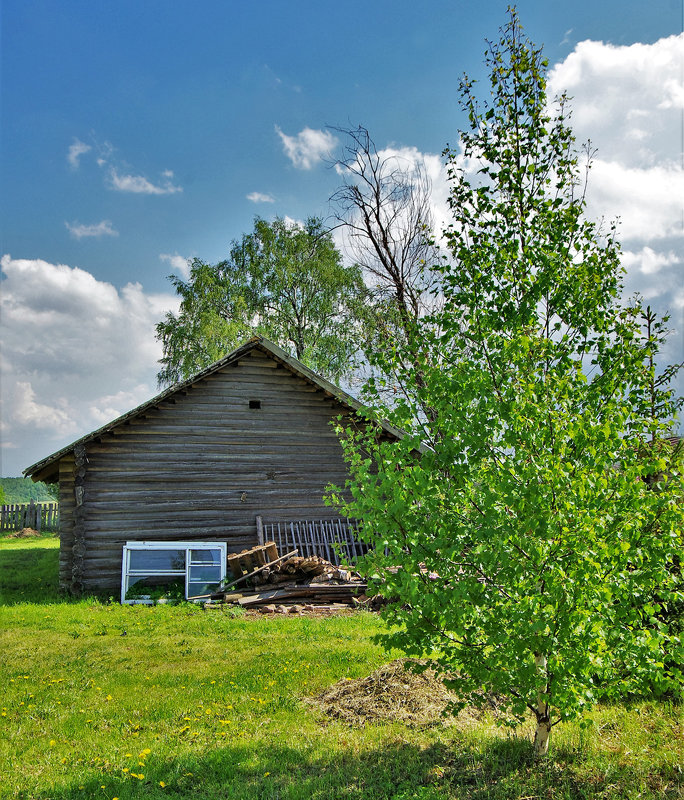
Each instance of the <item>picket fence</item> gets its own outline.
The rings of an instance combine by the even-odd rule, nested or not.
[[[260,545],[267,541],[275,541],[281,554],[297,549],[300,556],[308,557],[314,555],[318,555],[335,564],[352,564],[368,551],[368,546],[356,538],[356,521],[346,519],[303,520],[288,522],[262,522],[261,517],[257,517],[257,533]]]
[[[22,504],[6,504],[0,507],[0,533],[21,530],[25,528],[32,528],[38,531],[45,530],[57,530],[59,526],[59,503],[37,503],[33,500],[28,503]]]

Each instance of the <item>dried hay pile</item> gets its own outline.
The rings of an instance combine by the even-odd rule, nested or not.
[[[310,701],[331,717],[355,725],[362,725],[368,722],[395,721],[418,726],[448,722],[449,718],[442,718],[441,714],[449,703],[455,699],[455,695],[446,688],[441,680],[431,668],[417,674],[411,669],[411,665],[426,663],[413,659],[399,659],[381,667],[366,678],[341,680]]]
[[[6,538],[31,538],[40,537],[41,534],[36,530],[28,527],[24,527],[21,531],[17,531],[13,533],[8,534]]]

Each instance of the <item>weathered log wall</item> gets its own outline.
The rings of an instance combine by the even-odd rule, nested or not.
[[[60,498],[72,498],[70,507],[65,503],[60,570],[63,585],[81,583],[84,589],[117,591],[120,585],[122,545],[128,540],[187,540],[227,541],[230,552],[257,544],[255,517],[278,521],[337,516],[322,503],[325,487],[331,483],[343,485],[347,475],[339,443],[330,422],[343,411],[338,402],[256,349],[238,363],[222,369],[110,432],[87,444],[85,462],[60,464]],[[250,409],[250,401],[261,405]]]
[[[75,500],[74,490],[75,486],[74,479],[74,458],[72,453],[59,460],[60,508],[60,543],[59,576],[60,587],[64,589],[70,589],[72,581],[73,551],[73,535]]]

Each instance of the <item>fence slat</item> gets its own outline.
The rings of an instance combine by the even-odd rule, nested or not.
[[[281,553],[297,548],[302,556],[318,555],[337,565],[342,561],[354,564],[357,559],[368,551],[368,546],[356,539],[356,522],[348,519],[318,519],[283,522],[281,527],[281,522],[262,522],[266,540],[277,541],[278,548]]]
[[[32,501],[26,504],[11,503],[0,506],[0,532],[18,531],[26,527],[32,528],[38,531],[57,530],[59,525],[59,508],[58,503],[38,503]]]

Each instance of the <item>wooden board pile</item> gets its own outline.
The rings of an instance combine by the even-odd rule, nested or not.
[[[295,612],[303,610],[337,609],[359,604],[359,599],[364,597],[366,584],[358,574],[347,568],[337,566],[319,556],[299,556],[297,549],[280,557],[275,542],[268,542],[263,545],[228,556],[228,564],[233,579],[222,590],[209,597],[210,604],[234,603],[248,609],[255,609],[265,612]]]

